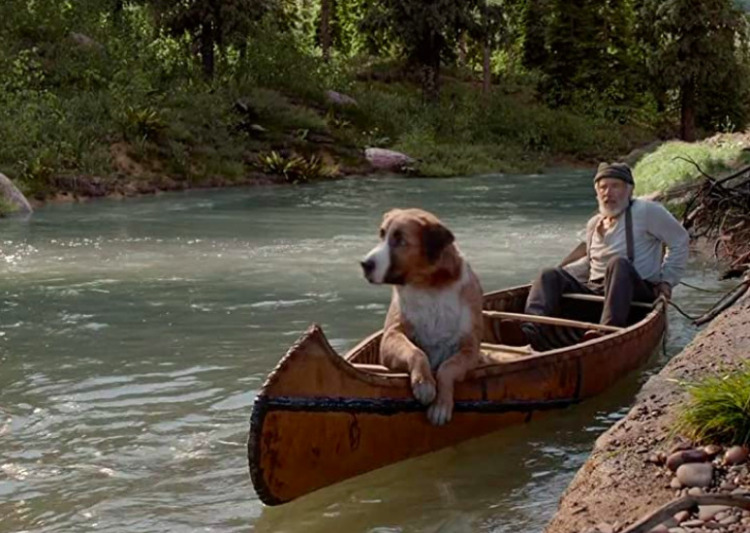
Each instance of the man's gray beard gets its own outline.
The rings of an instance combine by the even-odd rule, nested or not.
[[[608,208],[604,206],[603,202],[599,199],[599,211],[601,215],[611,218],[615,218],[619,216],[627,207],[629,203],[629,200],[625,200],[620,204],[613,209]]]

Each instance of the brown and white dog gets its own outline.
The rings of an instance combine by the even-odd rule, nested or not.
[[[478,279],[454,243],[454,236],[434,215],[419,209],[395,209],[385,213],[380,229],[380,242],[361,262],[365,277],[373,284],[393,284],[392,301],[387,315],[380,350],[380,363],[393,370],[409,372],[414,397],[429,407],[426,414],[431,423],[442,426],[452,418],[454,383],[463,379],[468,371],[477,366],[480,360],[479,351],[483,328],[482,313],[482,290]]]

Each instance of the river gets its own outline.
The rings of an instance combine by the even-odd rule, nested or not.
[[[255,496],[247,471],[246,439],[253,398],[268,373],[303,330],[313,321],[321,323],[333,346],[342,351],[382,324],[390,291],[364,282],[357,261],[375,244],[381,213],[392,207],[418,206],[436,212],[451,229],[487,290],[525,283],[543,266],[555,264],[572,248],[595,205],[589,171],[559,171],[548,174],[440,179],[361,178],[301,187],[265,187],[166,194],[153,197],[46,206],[29,219],[0,220],[0,532],[62,532],[100,530],[117,532],[240,531],[285,532],[538,532],[553,514],[560,495],[589,452],[597,435],[623,415],[642,381],[689,341],[695,331],[683,318],[671,313],[667,354],[658,354],[649,366],[593,400],[534,422],[362,476],[277,508],[264,507]],[[673,298],[691,313],[705,309],[718,296],[678,287]],[[686,281],[711,288],[721,288],[709,266],[692,260]]]

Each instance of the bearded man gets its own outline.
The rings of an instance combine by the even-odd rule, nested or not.
[[[631,170],[626,164],[618,163],[611,164],[601,163],[595,175],[594,185],[600,212],[590,219],[587,225],[586,255],[565,267],[546,269],[533,281],[525,309],[526,314],[550,316],[559,316],[562,295],[569,292],[604,295],[604,303],[601,324],[626,327],[632,301],[653,302],[660,294],[670,299],[673,286],[677,284],[684,272],[688,256],[689,235],[681,224],[659,203],[632,198],[634,182]],[[522,323],[521,330],[534,349],[544,349],[542,336],[536,323]],[[597,332],[587,331],[584,340],[597,336]],[[666,245],[666,256],[662,253]]]

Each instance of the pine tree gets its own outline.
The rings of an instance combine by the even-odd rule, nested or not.
[[[652,80],[660,80],[656,86],[659,92],[677,91],[679,95],[680,121],[680,133],[683,140],[695,140],[697,122],[700,117],[704,125],[710,127],[712,122],[723,119],[721,113],[732,113],[736,122],[743,123],[746,118],[743,105],[747,91],[745,65],[747,38],[743,15],[736,9],[732,0],[703,0],[699,2],[688,0],[643,0],[640,4],[640,18],[651,23],[643,27],[639,33]]]

